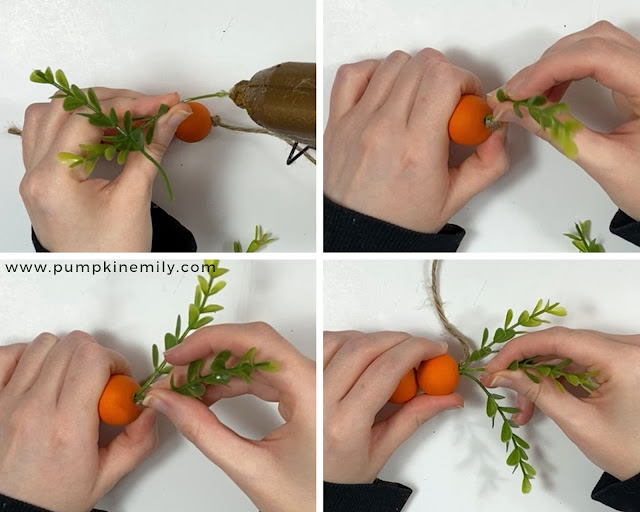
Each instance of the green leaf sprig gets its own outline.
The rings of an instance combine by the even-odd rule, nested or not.
[[[239,377],[248,384],[252,383],[251,375],[256,370],[271,372],[279,371],[277,365],[272,361],[255,362],[256,347],[252,347],[242,356],[234,366],[227,368],[227,362],[232,356],[231,351],[225,350],[218,353],[211,363],[208,374],[200,375],[205,361],[201,359],[191,362],[188,367],[186,381],[182,386],[175,386],[173,374],[170,379],[170,385],[172,390],[181,394],[198,398],[202,397],[206,390],[206,385],[228,385],[232,377]]]
[[[598,371],[571,373],[563,370],[572,363],[572,359],[567,358],[557,363],[549,364],[543,364],[536,362],[536,358],[529,358],[522,361],[514,361],[509,365],[508,369],[514,371],[522,369],[529,379],[536,384],[540,383],[539,377],[545,377],[551,379],[561,393],[567,391],[559,379],[563,379],[572,386],[581,388],[591,395],[594,389],[598,387],[598,383],[593,380],[599,373]],[[533,372],[534,370],[538,375],[536,376]]]
[[[605,252],[604,248],[601,244],[597,243],[596,239],[590,239],[591,220],[586,220],[586,221],[575,223],[575,233],[564,233],[564,236],[572,240],[572,244],[577,248],[579,252],[584,253],[592,252],[595,253],[601,253]]]
[[[261,225],[256,225],[254,239],[250,243],[248,247],[246,252],[249,253],[256,252],[260,250],[265,246],[277,240],[277,238],[272,238],[272,233],[268,232],[264,234]],[[240,241],[234,241],[234,252],[239,253],[243,252],[242,247]]]
[[[169,199],[173,201],[173,193],[169,179],[164,169],[145,149],[145,144],[151,144],[157,119],[166,113],[169,109],[167,105],[162,104],[155,115],[149,118],[135,119],[145,121],[142,125],[134,127],[134,120],[130,111],[126,111],[123,117],[123,124],[120,125],[115,109],[111,108],[108,115],[103,113],[101,105],[93,89],[89,88],[86,93],[74,84],[70,85],[67,78],[62,70],[58,70],[54,73],[49,66],[45,71],[34,70],[29,78],[32,82],[52,85],[60,91],[51,98],[63,98],[63,110],[72,111],[82,107],[88,108],[93,113],[81,113],[77,114],[87,118],[90,124],[97,127],[114,129],[117,133],[111,136],[104,136],[101,144],[79,145],[85,154],[81,155],[65,152],[58,154],[58,160],[72,167],[82,165],[85,173],[89,176],[101,157],[111,161],[118,151],[117,163],[124,165],[130,152],[139,152],[152,162],[162,177],[166,186]]]
[[[474,364],[499,351],[496,347],[526,332],[521,328],[535,328],[550,322],[540,317],[544,315],[566,316],[567,312],[558,302],[544,301],[540,299],[531,312],[523,310],[514,322],[514,312],[510,308],[506,314],[503,326],[496,329],[490,342],[489,339],[489,328],[484,328],[481,347],[471,352],[468,358],[460,363],[459,368],[460,374],[474,381],[487,396],[486,411],[487,416],[492,419],[492,428],[494,428],[496,417],[502,418],[501,441],[505,444],[508,455],[506,461],[507,465],[514,468],[514,472],[519,468],[522,474],[522,482],[521,489],[524,494],[530,493],[532,486],[531,481],[536,477],[536,471],[529,462],[527,451],[530,447],[524,439],[513,432],[520,426],[505,415],[520,413],[518,408],[501,405],[499,402],[506,397],[489,391],[474,374],[485,371],[484,367],[473,366]],[[524,364],[523,369],[536,371],[539,366],[541,372],[546,374],[548,365],[535,365],[535,357],[517,364]],[[562,371],[571,361],[567,365],[558,367],[555,372]],[[552,375],[550,369],[548,375]],[[514,362],[509,368],[513,367]]]
[[[521,119],[523,116],[521,108],[527,109],[531,117],[540,125],[543,130],[548,130],[551,138],[562,150],[567,157],[572,159],[576,159],[578,154],[578,148],[574,141],[574,137],[577,132],[583,128],[582,122],[570,117],[562,121],[555,117],[559,114],[570,114],[570,109],[568,105],[563,102],[547,106],[542,108],[548,101],[545,96],[534,96],[524,100],[515,100],[507,96],[503,89],[497,89],[496,98],[500,103],[508,101],[513,103],[514,113]]]
[[[214,318],[208,314],[220,312],[224,307],[217,304],[207,304],[208,299],[222,290],[226,285],[225,281],[215,281],[220,277],[228,272],[228,269],[219,267],[219,260],[204,260],[208,270],[208,279],[201,275],[197,277],[198,283],[195,290],[194,302],[189,305],[188,312],[188,323],[182,330],[182,317],[178,315],[174,331],[166,333],[164,339],[164,350],[168,350],[184,341],[188,334],[210,323]],[[159,348],[155,343],[152,347],[152,362],[155,370],[145,381],[134,397],[135,403],[141,403],[144,399],[147,390],[160,376],[169,374],[173,368],[164,360],[159,362]]]

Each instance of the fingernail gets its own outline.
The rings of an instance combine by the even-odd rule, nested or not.
[[[457,410],[462,409],[464,408],[464,404],[460,405],[456,405],[448,407],[447,408],[446,410]]]
[[[504,90],[508,97],[509,96],[513,96],[517,94],[518,90],[525,82],[525,77],[520,78],[514,82],[507,82],[504,87]]]
[[[512,386],[513,382],[512,380],[506,377],[501,376],[497,376],[493,378],[493,379],[487,387],[506,387],[508,388]]]
[[[192,112],[183,110],[178,110],[173,112],[167,120],[167,124],[170,129],[175,131],[182,122],[188,117],[193,114]]]
[[[175,351],[178,346],[179,345],[175,345],[175,346],[163,352],[163,356],[169,355]]]
[[[144,399],[142,403],[143,407],[147,407],[154,410],[162,413],[166,413],[167,409],[166,403],[157,397],[150,394],[147,394]]]
[[[444,341],[440,341],[439,343],[441,352],[443,353],[447,353],[448,351],[448,343]]]

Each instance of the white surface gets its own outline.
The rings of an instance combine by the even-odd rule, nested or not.
[[[30,103],[45,102],[54,91],[53,87],[29,82],[30,71],[39,68],[63,69],[70,81],[84,87],[96,85],[134,89],[152,94],[178,91],[183,98],[229,89],[238,81],[251,78],[257,71],[287,61],[315,62],[315,2],[245,0],[241,2],[215,2],[200,0],[178,3],[167,0],[80,2],[73,0],[27,0],[0,2],[0,69],[4,70],[0,98],[0,154],[4,155],[0,183],[0,252],[33,251],[28,217],[18,194],[18,186],[24,170],[19,137],[6,134],[6,127],[12,122],[22,126],[24,110]],[[290,148],[284,142],[267,136],[236,133],[215,127],[208,139],[195,145],[174,140],[163,162],[174,188],[175,202],[170,203],[160,177],[154,185],[154,200],[194,232],[201,251],[232,251],[233,240],[240,239],[246,248],[257,223],[278,236],[279,242],[266,249],[275,252],[312,252],[315,248],[315,197],[316,167],[303,157],[290,167],[284,164]],[[228,99],[207,99],[201,101],[228,123],[244,126],[256,126],[247,115]]]
[[[490,512],[503,510],[571,512],[603,512],[610,509],[590,500],[590,492],[601,474],[562,433],[552,422],[536,411],[533,421],[518,433],[531,444],[531,462],[538,472],[530,495],[520,495],[521,477],[505,465],[506,455],[497,430],[493,430],[484,410],[486,403],[480,390],[469,379],[462,379],[458,390],[466,400],[464,411],[449,411],[428,422],[395,453],[379,477],[408,485],[414,492],[405,511]],[[640,267],[633,261],[449,261],[442,263],[440,279],[442,299],[450,322],[478,343],[484,328],[495,329],[501,325],[509,307],[517,314],[524,309],[530,310],[540,297],[559,301],[570,313],[564,318],[552,318],[553,324],[623,334],[638,333],[636,305],[640,300],[640,292],[628,284],[640,280]],[[434,339],[448,339],[453,356],[461,356],[456,341],[445,338],[425,288],[425,274],[431,262],[417,261],[388,262],[382,261],[325,261],[324,266],[324,328],[330,330],[356,329],[364,331],[399,330]]]
[[[121,353],[130,361],[134,377],[143,378],[151,370],[151,344],[158,343],[161,347],[165,331],[174,329],[177,314],[185,315],[196,285],[196,273],[152,274],[73,274],[33,273],[8,274],[2,261],[0,265],[0,323],[3,327],[0,344],[30,341],[41,331],[49,331],[61,336],[76,328],[91,333],[102,344]],[[127,512],[210,509],[213,502],[224,503],[224,510],[235,511],[256,510],[254,506],[232,481],[180,435],[164,417],[159,419],[160,440],[158,449],[142,465],[122,480],[100,503],[98,508]],[[224,276],[228,286],[215,296],[215,301],[226,308],[215,316],[214,323],[264,321],[269,323],[309,358],[315,359],[315,261],[222,261],[221,265],[231,270]],[[222,421],[243,435],[257,440],[282,423],[275,406],[248,396],[220,402],[212,408]],[[46,262],[52,270],[53,262]]]
[[[400,3],[381,0],[326,0],[324,10],[324,115],[326,124],[330,93],[337,69],[341,64],[371,58],[383,58],[397,48],[413,54],[426,46],[442,50],[453,64],[470,70],[479,76],[486,92],[499,87],[517,71],[535,61],[543,51],[561,37],[582,29],[601,19],[606,19],[635,35],[640,37],[640,21],[635,0],[568,0],[560,2],[556,0],[494,0],[487,2],[468,0],[406,0]],[[460,250],[481,252],[575,252],[569,240],[561,235],[572,228],[574,221],[589,219],[593,221],[592,233],[608,252],[638,251],[636,247],[609,233],[608,227],[616,208],[599,186],[575,164],[565,158],[550,146],[519,128],[514,126],[509,133],[509,145],[512,164],[509,173],[470,203],[451,220],[468,231]],[[609,95],[591,82],[573,86],[565,97],[575,115],[596,129],[606,130],[615,126],[618,119]]]

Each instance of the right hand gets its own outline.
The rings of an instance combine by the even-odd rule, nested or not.
[[[414,433],[422,424],[447,409],[458,409],[463,407],[463,398],[456,393],[444,396],[429,396],[421,393],[406,403],[387,419],[376,422],[376,415],[388,401],[402,377],[423,360],[433,358],[447,352],[447,343],[418,338],[402,332],[382,332],[369,334],[354,331],[326,332],[324,336],[324,481],[347,484],[373,482],[384,465],[398,447]]]
[[[600,133],[585,127],[575,134],[575,142],[578,147],[577,163],[601,186],[617,206],[636,221],[640,221],[640,174],[637,163],[640,159],[640,48],[640,41],[609,23],[602,20],[585,30],[566,36],[546,50],[538,61],[520,71],[506,83],[503,88],[507,95],[514,99],[524,99],[537,95],[545,95],[552,102],[559,102],[572,82],[591,77],[611,91],[616,107],[629,118],[609,134]],[[515,122],[545,140],[549,140],[549,132],[541,130],[539,126],[524,109],[522,119],[515,116],[510,102],[499,104],[491,94],[488,98],[496,117],[499,121]]]
[[[61,152],[79,153],[79,144],[99,143],[105,130],[90,124],[87,119],[62,108],[62,99],[54,99],[49,103],[31,104],[26,111],[22,140],[25,174],[20,185],[20,192],[35,232],[41,244],[50,252],[147,252],[151,250],[152,228],[150,211],[152,187],[158,169],[141,153],[131,153],[119,176],[111,181],[103,179],[89,179],[80,167],[72,168],[58,161],[57,154]],[[180,103],[177,93],[159,96],[148,96],[135,91],[100,88],[93,88],[106,114],[113,107],[120,119],[128,109],[134,117],[155,115],[159,106],[163,103],[171,107],[168,113],[158,119],[152,142],[145,150],[159,163],[179,124],[191,113],[188,105]]]
[[[533,403],[546,415],[551,418],[591,461],[602,469],[620,480],[626,480],[640,473],[640,360],[640,335],[627,336],[607,334],[593,331],[577,330],[556,327],[522,336],[506,344],[486,367],[486,374],[481,380],[490,387],[502,386],[516,391],[519,395],[519,405],[525,417],[516,422],[523,424],[530,419],[532,411],[527,403]],[[595,379],[600,385],[593,393],[585,398],[579,398],[567,392],[561,393],[550,379],[540,378],[540,384],[535,384],[521,371],[506,370],[511,362],[536,356],[547,358],[571,358],[580,371],[599,371]]]
[[[315,364],[269,326],[262,323],[217,325],[199,330],[165,354],[166,360],[173,365],[178,380],[186,373],[188,364],[194,360],[211,357],[226,348],[234,354],[243,354],[252,347],[258,347],[257,361],[274,360],[280,368],[275,374],[256,370],[252,376],[252,385],[236,378],[227,386],[209,386],[201,400],[181,395],[168,389],[166,379],[151,389],[143,403],[167,416],[181,433],[236,483],[262,512],[307,512],[315,509]],[[246,439],[221,423],[208,406],[220,400],[250,393],[263,401],[278,402],[278,411],[284,420],[283,424],[259,440]]]

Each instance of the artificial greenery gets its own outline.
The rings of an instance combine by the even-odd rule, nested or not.
[[[151,144],[157,119],[169,110],[167,105],[162,104],[155,115],[149,118],[137,119],[135,125],[131,112],[127,110],[124,114],[121,125],[114,108],[111,108],[108,115],[103,113],[101,105],[93,89],[89,88],[86,93],[74,84],[70,85],[63,71],[58,69],[54,74],[49,66],[45,71],[34,70],[29,78],[33,82],[53,85],[60,91],[51,97],[63,99],[63,110],[72,111],[82,107],[88,108],[93,113],[81,113],[77,114],[87,118],[90,124],[98,127],[116,130],[116,135],[103,136],[100,144],[79,145],[85,154],[81,155],[67,152],[58,153],[58,160],[72,167],[82,165],[85,173],[90,175],[101,156],[108,160],[112,160],[118,151],[117,161],[120,165],[124,165],[130,152],[136,151],[142,154],[156,166],[164,181],[170,200],[173,200],[173,192],[167,175],[163,168],[145,149],[145,144]]]
[[[173,201],[173,191],[168,177],[162,166],[144,148],[152,142],[157,120],[169,111],[169,106],[161,104],[155,116],[134,118],[129,110],[124,113],[121,125],[115,110],[111,108],[108,115],[103,112],[101,104],[93,89],[89,88],[86,93],[74,84],[70,85],[67,78],[62,70],[53,71],[48,66],[45,71],[34,70],[29,78],[33,82],[52,85],[59,90],[52,98],[63,98],[63,109],[68,112],[84,107],[93,112],[77,114],[86,117],[90,124],[102,128],[116,130],[116,135],[104,135],[99,144],[79,144],[83,154],[77,154],[69,152],[62,152],[57,155],[59,161],[73,167],[82,165],[85,173],[89,176],[101,158],[111,161],[117,153],[117,164],[124,165],[130,152],[139,152],[154,164],[164,181],[169,198]],[[230,94],[226,90],[214,93],[188,98],[181,101],[183,103],[205,98],[218,97],[226,97]]]
[[[541,317],[545,315],[566,316],[567,312],[558,302],[544,302],[541,298],[531,312],[527,310],[522,311],[515,322],[513,310],[509,309],[506,315],[503,327],[497,328],[490,340],[489,328],[484,328],[481,347],[471,352],[468,358],[461,362],[459,366],[460,374],[474,381],[487,396],[486,413],[492,421],[492,429],[495,425],[495,421],[498,416],[502,419],[501,440],[506,446],[507,455],[506,464],[514,468],[514,472],[519,468],[522,474],[522,492],[526,494],[532,490],[531,480],[535,478],[536,472],[529,462],[527,451],[530,447],[526,441],[513,432],[520,427],[506,415],[520,412],[518,408],[499,405],[505,397],[490,391],[474,374],[484,372],[486,368],[474,365],[500,350],[496,347],[526,332],[521,328],[535,328],[550,322]],[[549,377],[562,392],[566,391],[559,379],[563,379],[571,385],[581,387],[590,393],[597,385],[592,378],[598,373],[573,373],[565,370],[573,362],[570,358],[555,364],[536,362],[540,358],[535,357],[520,361],[513,361],[507,369],[514,371],[521,368],[534,383],[540,383],[539,377]]]
[[[544,107],[548,100],[545,96],[534,96],[524,100],[515,100],[507,96],[503,90],[499,89],[496,94],[496,98],[500,103],[508,101],[512,102],[514,111],[519,118],[523,117],[521,108],[527,109],[531,117],[540,125],[543,130],[549,130],[550,139],[556,143],[567,157],[573,159],[577,158],[578,152],[578,148],[574,141],[574,136],[584,126],[579,121],[571,117],[562,121],[555,117],[559,114],[570,114],[570,109],[568,105],[562,102]]]
[[[577,248],[579,252],[584,253],[590,252],[599,253],[606,252],[601,244],[597,243],[596,239],[590,239],[591,220],[586,220],[586,221],[575,223],[575,233],[566,233],[563,235],[571,240],[573,245]]]
[[[255,230],[254,239],[250,243],[246,251],[248,253],[256,252],[262,249],[264,246],[277,240],[276,238],[271,238],[272,234],[271,232],[263,233],[261,225],[256,225]],[[239,253],[243,252],[242,247],[240,241],[235,241],[233,246],[234,252]]]
[[[256,348],[252,348],[242,356],[235,366],[227,368],[226,363],[232,356],[231,352],[226,350],[217,354],[210,366],[210,373],[202,376],[201,371],[204,364],[203,360],[193,361],[188,367],[186,383],[182,386],[176,387],[172,376],[170,380],[171,389],[190,396],[201,397],[204,393],[206,384],[215,385],[224,385],[230,382],[231,377],[238,376],[249,383],[252,372],[256,369],[264,371],[277,371],[277,365],[272,362],[254,362]],[[195,289],[194,301],[190,304],[188,310],[187,325],[182,330],[182,317],[178,315],[174,331],[166,333],[164,339],[164,350],[166,351],[183,342],[189,333],[207,325],[214,320],[210,313],[216,313],[222,310],[223,306],[216,304],[207,304],[208,299],[219,292],[226,286],[226,282],[217,279],[227,273],[228,269],[219,267],[219,260],[204,260],[208,273],[208,278],[198,274],[198,283]],[[135,403],[142,403],[148,389],[160,376],[169,374],[173,368],[164,360],[159,362],[159,348],[155,343],[152,347],[152,360],[154,371],[145,381],[134,397]]]

